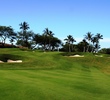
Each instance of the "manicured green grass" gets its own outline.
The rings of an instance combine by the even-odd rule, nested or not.
[[[0,64],[0,100],[109,100],[110,98],[110,58],[108,58],[109,54],[107,57],[95,57],[94,55],[90,54],[86,54],[84,58],[73,58],[62,56],[63,53],[59,52],[48,52],[44,53],[39,51],[31,52],[33,51],[23,51],[16,49],[0,49],[0,54],[10,54],[11,56],[18,57],[23,60],[23,63],[17,64],[12,64],[8,63]]]

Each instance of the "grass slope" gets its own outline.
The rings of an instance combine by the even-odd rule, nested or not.
[[[71,58],[62,56],[62,53],[54,52],[49,52],[45,53],[38,51],[34,52],[30,51],[23,51],[16,49],[1,49],[0,52],[1,56],[3,54],[9,54],[18,57],[23,60],[23,63],[19,64],[7,64],[9,63],[0,64],[0,100],[109,100],[110,96],[110,84],[109,86],[110,80],[110,58],[106,57],[96,57],[90,54],[84,56],[86,57],[82,58]]]

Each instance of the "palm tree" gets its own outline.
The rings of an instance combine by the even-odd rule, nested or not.
[[[90,33],[92,32],[88,32],[85,36],[85,39],[87,39],[89,43],[87,50],[88,53],[90,47],[90,43],[92,39],[93,34]]]
[[[92,38],[91,42],[93,43],[92,50],[93,53],[94,51],[96,46],[95,45],[97,44],[95,44],[97,41],[97,37],[95,36],[93,37]]]
[[[84,47],[83,48],[83,52],[86,52],[87,42],[84,38],[82,41],[82,43]]]
[[[65,40],[68,45],[69,52],[71,52],[71,48],[70,47],[72,43],[72,46],[75,41],[76,43],[76,41],[73,37],[72,35],[68,35],[66,39],[64,39],[64,42]]]
[[[96,46],[95,46],[98,53],[98,49],[100,48],[99,41],[101,39],[103,39],[103,35],[102,35],[99,33],[97,33],[96,37],[95,35],[96,39]]]
[[[24,21],[23,23],[19,24],[20,25],[20,29],[24,30],[23,31],[23,32],[29,29],[30,28],[28,23]]]
[[[45,35],[47,36],[49,33],[49,29],[47,28],[45,28],[44,32],[43,30],[44,34]]]
[[[53,38],[54,33],[51,31],[50,30],[48,35],[49,37],[49,51],[51,48],[51,42]]]
[[[102,35],[99,33],[97,33],[96,37],[99,39],[97,40],[102,39],[103,39],[103,35]]]
[[[45,49],[47,44],[49,51],[51,48],[51,43],[54,33],[47,28],[45,28],[44,32],[43,30],[44,33],[43,34],[45,43],[44,46],[44,51]]]
[[[53,37],[54,33],[47,28],[46,27],[44,31],[43,31],[45,35]]]
[[[23,23],[19,24],[20,25],[20,29],[22,29],[22,32],[20,32],[20,36],[22,37],[23,47],[25,45],[25,41],[27,43],[28,42],[27,37],[28,36],[27,33],[28,35],[27,30],[30,28],[28,23],[24,21]]]
[[[53,51],[56,47],[59,52],[59,49],[58,48],[61,44],[61,40],[56,37],[53,37],[51,41],[52,51]]]
[[[46,45],[48,44],[48,39],[49,29],[48,28],[44,28],[46,29],[42,32],[44,32],[42,35],[44,46],[44,53],[46,49]]]
[[[72,49],[73,52],[73,43],[77,41],[72,37],[71,37]]]

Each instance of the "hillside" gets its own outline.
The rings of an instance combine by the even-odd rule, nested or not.
[[[36,51],[22,50],[17,48],[3,49],[5,48],[1,49],[0,50],[0,60],[2,60],[7,61],[8,59],[17,60],[21,59],[24,62],[22,63],[6,63],[6,62],[2,64],[1,62],[0,70],[1,69],[6,69],[4,68],[9,69],[62,69],[66,70],[75,69],[82,69],[82,68],[86,70],[90,70],[88,69],[93,67],[96,68],[97,68],[102,71],[106,73],[109,73],[110,69],[110,55],[103,55],[103,57],[102,58],[99,54],[99,56],[94,55],[90,53],[85,53],[83,58],[76,57],[72,58],[74,57],[64,56],[69,54],[62,52],[48,52]]]
[[[110,60],[109,55],[103,55],[103,57],[92,55],[94,54],[84,54],[83,53],[84,57],[74,57],[64,56],[68,54],[61,52],[45,52],[45,53],[41,51],[26,51],[15,48],[13,49],[0,49],[0,58],[5,56],[6,59],[20,59],[24,62],[20,63],[10,63],[4,62],[6,63],[0,63],[0,100],[109,100],[110,96],[110,84],[109,86],[110,80]]]

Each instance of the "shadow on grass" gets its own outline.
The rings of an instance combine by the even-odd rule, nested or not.
[[[17,60],[22,59],[22,57],[17,55],[7,54],[0,54],[0,60],[4,62],[8,62],[6,61],[10,59],[13,60]]]

